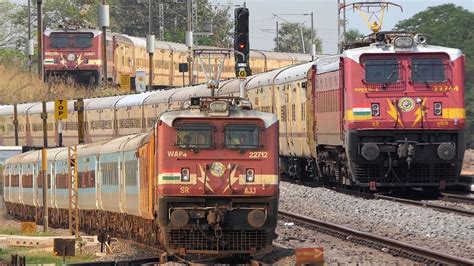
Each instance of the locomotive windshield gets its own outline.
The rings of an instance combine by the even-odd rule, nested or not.
[[[399,78],[399,67],[397,59],[369,59],[365,61],[365,80],[367,83],[378,84],[385,84],[396,83]]]
[[[412,78],[413,82],[418,83],[423,83],[427,82],[430,83],[445,82],[445,67],[443,63],[442,59],[436,58],[413,58],[412,61]]]
[[[56,48],[87,48],[92,46],[92,39],[93,35],[91,34],[86,34],[83,33],[79,34],[69,34],[57,33],[55,34],[51,34],[51,47]]]
[[[212,127],[210,124],[202,123],[187,123],[178,125],[177,130],[177,138],[176,145],[182,148],[210,148],[212,144]]]
[[[248,149],[260,147],[260,140],[259,136],[260,132],[260,127],[253,125],[227,125],[225,128],[225,146],[228,148]]]

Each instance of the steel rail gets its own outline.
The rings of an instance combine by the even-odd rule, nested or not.
[[[400,241],[380,236],[339,225],[309,217],[288,212],[283,210],[278,210],[279,217],[291,220],[298,224],[305,226],[308,226],[313,229],[353,242],[375,248],[379,250],[386,250],[391,254],[404,257],[412,260],[429,264],[439,263],[461,265],[474,265],[474,261],[446,254],[417,246]]]
[[[422,201],[407,199],[377,194],[374,194],[374,198],[388,200],[398,202],[430,208],[438,210],[445,211],[453,213],[460,214],[468,216],[474,216],[474,212],[466,209],[454,207],[445,206],[437,204],[424,202]]]
[[[442,192],[440,193],[442,197],[439,199],[444,200],[459,202],[463,202],[467,203],[474,204],[474,197],[465,196],[463,195],[454,194]]]

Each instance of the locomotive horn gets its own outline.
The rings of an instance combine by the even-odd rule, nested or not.
[[[418,43],[423,44],[425,44],[427,41],[427,36],[425,35],[416,35],[415,38],[416,39]]]

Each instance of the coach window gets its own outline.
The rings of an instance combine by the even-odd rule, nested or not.
[[[260,140],[260,127],[255,125],[228,125],[224,127],[225,135],[224,137],[225,141],[225,147],[232,149],[252,149],[261,147]]]
[[[398,63],[396,59],[369,59],[365,61],[365,82],[375,84],[383,84],[396,83],[399,78],[399,67]]]
[[[177,131],[177,136],[176,145],[181,148],[188,149],[202,149],[211,148],[212,144],[212,133],[213,129],[211,125],[206,123],[184,123],[178,125],[176,129]]]
[[[412,61],[412,78],[413,82],[418,83],[426,83],[424,82],[433,83],[445,82],[445,67],[443,63],[442,59],[436,58],[413,58]]]

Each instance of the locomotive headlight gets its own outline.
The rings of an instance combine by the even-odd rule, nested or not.
[[[380,104],[378,103],[372,103],[371,106],[371,110],[372,116],[380,116]]]
[[[361,153],[362,157],[369,161],[371,161],[375,160],[379,157],[380,153],[380,150],[377,144],[373,143],[367,143],[362,146]]]
[[[433,104],[434,114],[436,116],[441,116],[442,114],[442,103],[440,102],[436,102]]]
[[[255,173],[254,169],[249,168],[247,169],[246,170],[246,182],[254,182],[255,180]]]
[[[189,168],[182,168],[181,171],[181,181],[184,182],[189,182],[190,180],[190,173]]]
[[[447,161],[451,160],[455,157],[456,153],[456,149],[454,145],[451,143],[449,143],[445,142],[447,143],[442,143],[438,146],[437,151],[438,156],[443,160]]]
[[[395,47],[400,48],[408,48],[413,46],[414,42],[413,38],[409,36],[399,36],[395,38],[394,43]]]

